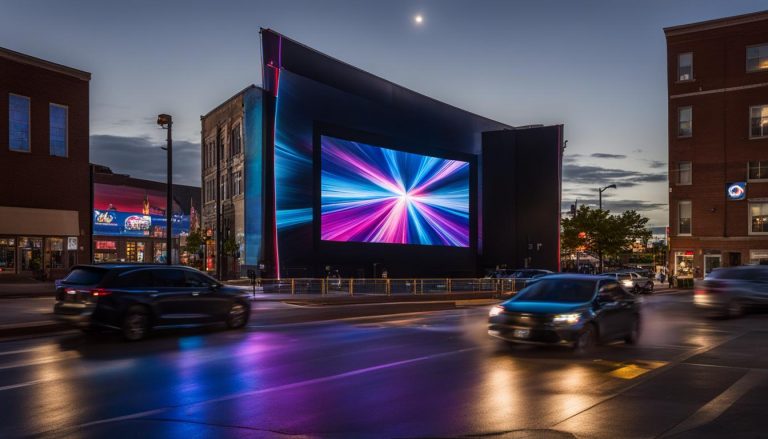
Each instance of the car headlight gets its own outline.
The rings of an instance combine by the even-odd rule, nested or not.
[[[632,287],[633,285],[633,281],[629,280],[626,280],[622,281],[622,284],[627,287]]]
[[[581,314],[577,313],[571,313],[569,314],[561,314],[553,316],[553,322],[557,324],[561,323],[574,324],[578,322],[581,318]]]
[[[497,305],[497,306],[492,307],[489,312],[489,317],[493,317],[498,315],[502,313],[504,310],[505,309],[501,306]]]

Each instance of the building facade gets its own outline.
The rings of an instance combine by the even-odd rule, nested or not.
[[[166,199],[166,183],[133,178],[128,175],[113,173],[109,168],[93,164],[93,262],[165,263],[166,254]],[[186,251],[185,240],[191,231],[199,228],[198,214],[200,207],[200,187],[173,184],[173,191],[173,262],[201,267],[203,258],[195,251]]]
[[[670,271],[679,277],[702,277],[716,267],[768,262],[768,11],[666,28],[668,70],[669,168],[669,226]]]
[[[90,73],[0,48],[0,161],[2,171],[0,175],[0,275],[57,278],[63,276],[72,265],[91,261],[90,245],[91,233],[89,163],[89,89]]]
[[[259,88],[251,85],[230,98],[206,114],[201,117],[201,149],[202,161],[201,165],[202,197],[202,227],[209,239],[206,244],[205,257],[205,269],[222,277],[239,277],[241,261],[245,258],[245,225],[244,192],[245,186],[244,153],[248,132],[245,123],[245,104],[249,95],[261,92]],[[220,216],[217,218],[217,206],[220,206]]]

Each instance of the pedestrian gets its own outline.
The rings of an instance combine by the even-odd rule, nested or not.
[[[665,283],[666,277],[664,273],[665,272],[660,272],[659,275],[659,279],[661,284]]]
[[[672,288],[674,284],[674,274],[670,274],[668,280],[669,284],[669,288]]]

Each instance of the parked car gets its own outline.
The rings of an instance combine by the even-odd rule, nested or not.
[[[56,300],[54,311],[56,318],[87,331],[98,328],[118,329],[124,338],[131,341],[143,339],[153,328],[209,324],[222,322],[232,329],[245,327],[250,317],[250,303],[246,291],[223,285],[200,271],[185,266],[122,264],[76,265],[65,278],[56,282]]]
[[[626,289],[632,292],[639,293],[653,293],[654,285],[653,279],[636,272],[623,271],[621,272],[604,273],[601,275],[610,277],[618,282]]]
[[[751,308],[768,306],[768,266],[756,265],[721,268],[714,269],[694,291],[694,305],[700,309],[706,310],[727,317],[736,317],[741,315]]]
[[[587,351],[598,342],[621,339],[630,344],[637,343],[640,329],[640,305],[634,294],[627,292],[614,280],[603,276],[572,274],[553,274],[539,280],[522,290],[514,297],[492,308],[489,314],[488,332],[491,336],[515,343],[564,344],[571,345],[576,351]]]

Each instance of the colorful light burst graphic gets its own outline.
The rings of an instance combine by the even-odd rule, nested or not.
[[[321,240],[332,241],[431,245],[469,247],[469,163],[403,152],[326,136],[321,136]]]

